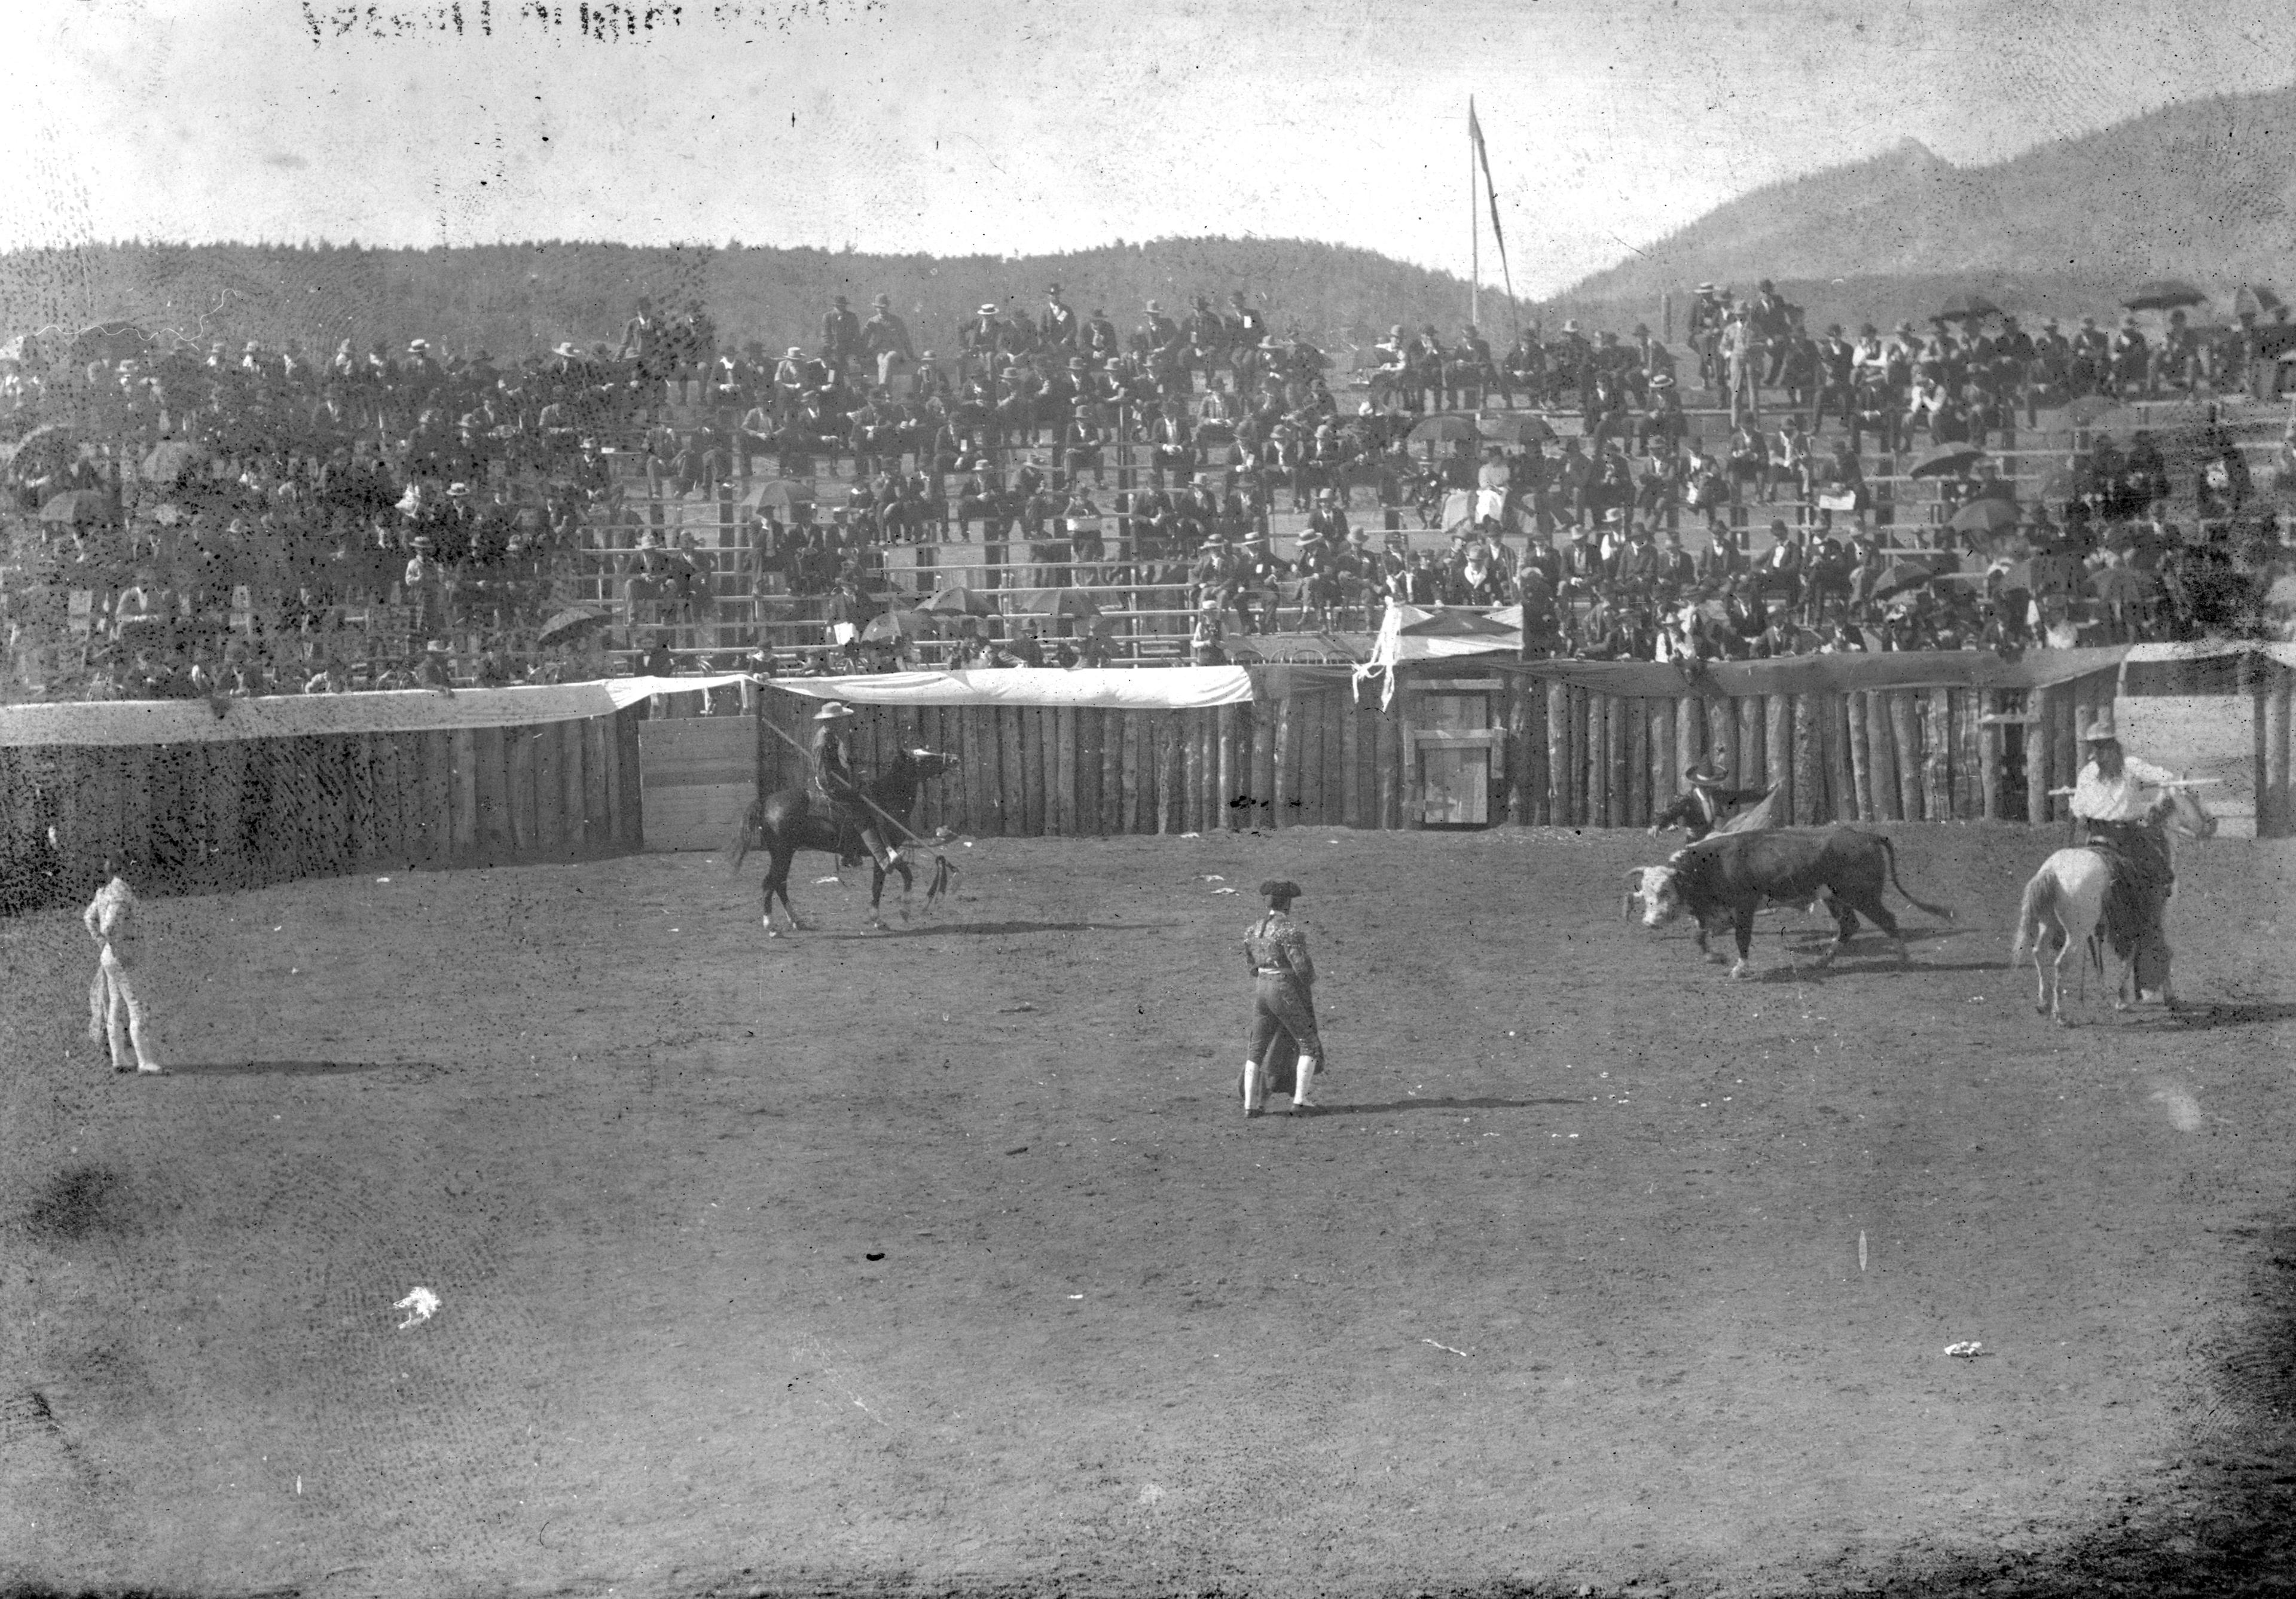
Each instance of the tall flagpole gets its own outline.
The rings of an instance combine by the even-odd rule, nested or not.
[[[1480,227],[1477,217],[1476,177],[1477,154],[1472,132],[1474,119],[1473,102],[1471,95],[1470,103],[1471,136],[1469,140],[1470,156],[1471,286],[1470,324],[1479,325],[1480,266]]]

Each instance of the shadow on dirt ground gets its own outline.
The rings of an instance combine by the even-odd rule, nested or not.
[[[1994,1567],[1972,1565],[1906,1570],[1887,1590],[1927,1595],[1981,1593],[2040,1596],[2191,1595],[2220,1595],[2285,1593],[2296,1580],[2296,1196],[2290,1196],[2267,1222],[2228,1229],[2227,1243],[2247,1256],[2252,1310],[2221,1333],[2196,1342],[2202,1374],[2171,1401],[2189,1451],[2126,1505],[2118,1523],[2070,1546],[2007,1560]]]
[[[321,1076],[391,1071],[426,1076],[439,1073],[446,1070],[437,1063],[419,1061],[387,1062],[337,1062],[307,1059],[189,1062],[168,1063],[166,1074],[184,1076],[283,1075]]]

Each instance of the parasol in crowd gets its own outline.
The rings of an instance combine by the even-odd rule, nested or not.
[[[77,441],[67,424],[62,422],[48,422],[32,429],[18,439],[4,447],[0,447],[0,463],[12,464],[29,451],[37,454],[61,452],[77,453]]]
[[[1936,446],[1919,457],[1910,469],[1909,475],[1914,478],[1956,476],[1963,475],[1968,468],[1985,458],[1985,451],[1973,444],[1960,442]]]
[[[2268,287],[2243,285],[2236,291],[2232,302],[2232,310],[2234,316],[2261,317],[2278,308],[2283,303],[2280,297]]]
[[[1477,425],[1472,418],[1457,414],[1440,414],[1426,418],[1413,427],[1408,436],[1409,442],[1419,443],[1442,441],[1475,440],[1479,436]]]
[[[1947,552],[1899,552],[1891,555],[1878,570],[1872,592],[1875,597],[1886,597],[1922,586],[1948,573],[1957,562],[1957,558]]]
[[[38,518],[44,524],[73,526],[106,523],[118,520],[118,512],[106,494],[97,489],[69,490],[53,496],[41,508]]]
[[[1477,421],[1477,430],[1484,439],[1523,447],[1543,444],[1554,439],[1555,435],[1550,425],[1542,418],[1529,414],[1512,413],[1496,416],[1483,416]]]
[[[579,608],[570,608],[557,612],[547,620],[537,635],[537,644],[545,646],[572,643],[592,631],[606,625],[607,618],[600,613]]]
[[[871,619],[862,630],[860,636],[865,642],[893,643],[904,636],[921,637],[930,636],[933,627],[933,619],[917,608],[888,611]]]
[[[147,453],[140,464],[141,474],[148,481],[162,487],[172,487],[180,481],[187,471],[208,459],[206,453],[186,440],[169,439],[162,441]]]
[[[1955,531],[1987,537],[1994,536],[2015,528],[2021,518],[2015,503],[1997,498],[1987,497],[1972,501],[1957,510],[1948,524]]]
[[[1015,613],[1037,613],[1056,618],[1066,617],[1088,618],[1100,615],[1099,606],[1089,590],[1072,588],[1020,591],[1014,596]]]
[[[1954,295],[1948,299],[1938,314],[1940,319],[1949,321],[1974,321],[2002,314],[2000,306],[1980,293],[1967,292]]]
[[[2137,285],[2120,303],[2128,310],[2166,309],[2205,303],[2210,298],[2203,291],[2183,280],[2164,278],[2149,280]]]
[[[988,596],[963,585],[939,588],[915,607],[916,611],[935,616],[991,616],[998,614],[995,602]]]
[[[791,511],[810,506],[816,502],[816,496],[811,487],[804,482],[788,480],[779,480],[765,485],[758,494],[757,504],[760,509]]]

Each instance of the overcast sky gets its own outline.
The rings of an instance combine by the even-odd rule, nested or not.
[[[644,0],[590,2],[593,32],[582,32],[583,0],[0,0],[14,114],[0,120],[12,183],[0,193],[0,248],[110,238],[450,243],[545,238],[807,244],[896,252],[1020,254],[1171,235],[1260,234],[1354,243],[1464,275],[1469,254],[1465,106],[1473,94],[1488,136],[1518,291],[1548,293],[1752,187],[1918,139],[1953,161],[1982,162],[2181,98],[2273,87],[2296,75],[2296,6],[2285,0],[1883,3],[1635,4],[1635,0],[1264,0],[1224,6],[1176,0],[657,0],[654,27],[635,26]]]

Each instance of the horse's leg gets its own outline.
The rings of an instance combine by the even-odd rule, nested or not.
[[[886,926],[882,914],[881,904],[882,895],[888,873],[882,865],[875,863],[873,857],[873,879],[869,921],[870,928],[878,931],[886,931]]]
[[[795,853],[793,849],[783,850],[777,849],[774,854],[767,887],[767,925],[770,932],[770,911],[773,899],[778,896],[793,932],[808,931],[795,911],[788,892],[788,881]]]

